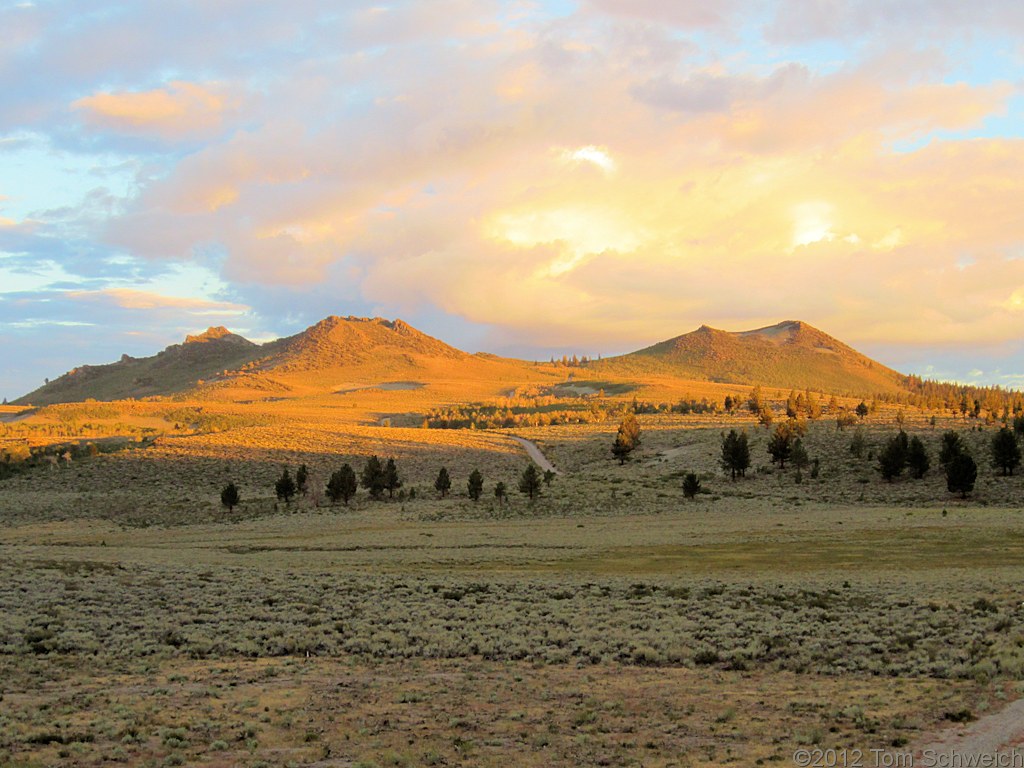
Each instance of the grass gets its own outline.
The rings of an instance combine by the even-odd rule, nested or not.
[[[209,429],[174,429],[161,402],[46,412],[13,424],[84,430],[99,419],[145,426],[162,419],[166,430],[148,449],[107,453],[34,468],[0,482],[0,764],[423,765],[712,765],[787,760],[797,745],[876,747],[910,743],[954,716],[974,717],[1018,692],[1024,673],[1024,618],[1018,594],[1024,546],[1024,478],[1000,476],[983,462],[992,428],[962,430],[982,468],[974,497],[964,503],[947,493],[936,469],[923,481],[882,482],[868,455],[896,430],[883,409],[862,427],[867,447],[859,459],[848,451],[852,430],[837,431],[833,420],[813,423],[804,442],[822,470],[814,481],[769,465],[765,432],[748,416],[642,415],[642,446],[622,468],[609,455],[616,422],[510,430],[538,443],[562,473],[532,505],[514,490],[527,458],[503,432],[383,427],[380,417],[449,406],[430,383],[417,390],[376,390],[253,404],[172,404],[186,416],[201,406]],[[411,499],[330,506],[319,491],[331,470],[373,454],[395,457]],[[720,434],[731,427],[750,432],[754,464],[746,478],[731,483],[716,465]],[[283,466],[311,471],[311,492],[290,505],[276,503],[271,489]],[[911,412],[906,427],[933,448],[944,429],[980,424]],[[220,506],[219,491],[230,478],[239,484],[244,502],[230,515]],[[474,467],[485,475],[485,497],[477,504],[466,498],[465,479]],[[438,500],[431,483],[442,464],[453,474],[453,496]],[[681,477],[697,471],[708,493],[683,500]],[[512,498],[499,506],[490,491],[500,479]]]

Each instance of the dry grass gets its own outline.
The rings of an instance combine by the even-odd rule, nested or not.
[[[895,431],[894,412],[879,412],[862,428],[869,447],[860,459],[848,451],[853,430],[837,431],[833,420],[812,423],[805,444],[821,466],[816,480],[769,466],[765,433],[750,417],[640,416],[644,442],[630,463],[620,468],[609,453],[616,422],[514,431],[537,442],[562,473],[533,505],[514,490],[527,457],[501,433],[379,427],[380,418],[446,405],[434,385],[414,390],[356,390],[340,395],[260,403],[137,403],[112,415],[93,405],[74,417],[75,428],[121,420],[138,429],[163,419],[166,433],[151,446],[41,467],[0,482],[0,643],[0,765],[194,764],[223,765],[711,765],[787,759],[796,745],[897,747],[951,713],[994,705],[1024,678],[1024,621],[1018,589],[1024,557],[1023,478],[999,476],[986,465],[991,427],[964,431],[981,468],[974,499],[952,499],[936,469],[924,480],[883,483],[867,454]],[[326,506],[319,491],[331,470],[374,454],[395,457],[412,500],[371,503],[362,491],[351,508]],[[717,466],[719,435],[728,428],[749,430],[754,464],[746,479],[730,482]],[[271,488],[283,465],[311,468],[311,493],[289,505],[276,503]],[[965,424],[912,412],[906,425],[933,449],[943,430]],[[161,414],[199,406],[220,432],[169,423]],[[230,479],[240,484],[244,503],[230,516],[219,504],[219,490]],[[485,475],[485,498],[475,504],[465,497],[465,478],[476,467]],[[679,484],[685,471],[699,472],[707,493],[684,501]],[[442,464],[453,474],[453,496],[438,500],[431,484]],[[68,426],[68,411],[55,410],[28,419]],[[498,506],[491,491],[501,479],[513,498]]]
[[[147,765],[275,766],[588,765],[712,766],[730,762],[788,761],[795,747],[813,744],[828,747],[902,744],[932,724],[933,711],[977,710],[1001,691],[980,692],[964,684],[942,681],[881,681],[875,677],[809,678],[798,675],[603,667],[539,666],[521,663],[432,661],[374,662],[314,658],[220,662],[164,661],[88,674],[73,670],[58,683],[6,696],[0,744],[5,766],[118,764]]]

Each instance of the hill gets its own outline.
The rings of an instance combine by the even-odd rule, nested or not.
[[[199,398],[236,400],[313,395],[375,387],[402,389],[444,383],[446,391],[464,396],[474,385],[495,395],[524,383],[564,375],[556,371],[487,354],[468,354],[421,332],[400,320],[330,316],[296,335],[258,345],[220,326],[187,338],[152,357],[134,358],[126,355],[113,364],[80,367],[17,400],[16,404],[42,405],[91,399],[109,400],[190,393]],[[804,322],[786,321],[775,325],[746,332],[727,332],[707,326],[626,355],[588,363],[588,375],[635,383],[695,381],[817,390],[842,395],[863,396],[906,389],[906,378]]]
[[[125,355],[116,363],[80,366],[17,400],[15,404],[45,405],[54,403],[166,396],[196,390],[199,396],[233,399],[277,395],[302,395],[338,391],[354,385],[403,384],[394,380],[463,380],[475,377],[497,380],[519,371],[524,364],[487,355],[470,355],[421,332],[400,320],[331,316],[297,334],[260,345],[220,327],[187,338],[152,357],[136,358]]]
[[[76,402],[88,399],[110,400],[172,394],[193,388],[200,381],[241,366],[259,355],[260,346],[222,327],[211,327],[203,334],[187,336],[183,343],[171,345],[154,356],[139,358],[123,355],[119,361],[103,365],[82,365],[17,400],[16,404],[43,405],[64,402]]]
[[[619,357],[607,358],[593,364],[595,371],[605,375],[641,377],[645,375],[669,375],[681,378],[727,383],[818,390],[836,394],[867,396],[875,393],[900,391],[905,388],[907,377],[867,357],[825,333],[801,321],[785,321],[774,325],[744,332],[727,332],[704,325],[696,330]]]

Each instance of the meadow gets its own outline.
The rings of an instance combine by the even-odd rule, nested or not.
[[[1024,675],[1024,614],[1018,585],[1024,560],[1021,476],[1003,477],[987,463],[987,447],[995,428],[980,420],[909,410],[899,416],[933,453],[933,468],[923,480],[882,481],[876,468],[879,448],[896,430],[897,410],[884,408],[842,431],[828,415],[810,423],[804,444],[820,466],[816,477],[772,465],[765,448],[768,432],[749,414],[641,414],[642,445],[622,467],[609,453],[617,421],[494,430],[382,427],[389,417],[448,406],[427,388],[363,390],[281,402],[83,404],[73,415],[49,408],[6,426],[35,432],[37,440],[98,440],[120,422],[129,447],[36,466],[0,481],[0,765],[40,765],[656,765],[789,764],[797,746],[907,749],[938,728],[968,722],[1019,696]],[[370,454],[395,458],[404,483],[393,500],[370,500],[362,489],[350,505],[328,503],[321,490],[330,472],[349,461],[358,471]],[[966,501],[947,491],[935,456],[941,433],[959,429],[980,464],[977,487]],[[528,459],[510,433],[534,441],[560,472],[532,504],[515,488]],[[753,462],[746,477],[732,482],[717,464],[721,434],[729,428],[748,431]],[[309,491],[287,504],[274,497],[275,477],[302,464],[310,469]],[[229,514],[218,496],[227,481],[237,482],[243,501]],[[484,497],[474,503],[465,492],[472,468],[485,476]],[[432,486],[441,465],[451,472],[454,491],[442,500]],[[680,481],[688,471],[701,476],[702,493],[685,500]],[[510,489],[502,503],[492,493],[499,480]],[[45,423],[69,433],[46,435]],[[859,457],[849,446],[859,432]]]

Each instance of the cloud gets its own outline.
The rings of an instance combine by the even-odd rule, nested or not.
[[[121,288],[84,291],[67,291],[64,298],[72,301],[93,304],[112,305],[123,309],[138,310],[170,309],[185,310],[192,314],[211,315],[215,314],[236,315],[247,311],[249,307],[234,303],[191,298],[160,295],[152,292]]]
[[[1019,36],[1024,30],[1024,9],[1019,4],[1000,0],[985,0],[973,3],[964,3],[957,0],[894,0],[882,3],[871,0],[781,0],[774,4],[774,17],[766,27],[765,34],[773,42],[789,43],[830,38],[850,39],[879,33],[897,36],[928,33],[927,39],[959,36],[965,29],[994,32]]]
[[[721,0],[711,3],[700,0],[605,0],[587,0],[587,5],[601,12],[689,29],[693,28],[714,27],[724,25],[736,10],[737,4],[731,0]]]
[[[122,168],[132,182],[0,227],[0,246],[25,274],[33,262],[60,265],[75,297],[55,292],[52,299],[76,310],[57,320],[80,321],[82,306],[117,317],[171,317],[184,324],[203,311],[232,312],[264,333],[292,331],[328,312],[400,315],[518,345],[588,344],[591,351],[637,347],[706,323],[740,329],[800,316],[855,344],[962,345],[972,338],[1009,339],[1018,334],[1023,273],[1024,226],[1018,211],[1024,176],[1016,68],[1006,67],[999,51],[974,61],[976,46],[1017,28],[1012,5],[981,2],[974,15],[957,3],[776,3],[751,10],[736,3],[589,0],[568,11],[453,0],[328,8],[312,0],[261,4],[167,2],[156,15],[139,3],[112,10],[103,0],[83,0],[82,10],[57,23],[67,5],[0,14],[18,32],[0,55],[0,123],[47,139],[47,147],[92,158],[94,169]],[[186,265],[214,272],[222,285],[195,294],[151,280]],[[44,291],[56,280],[48,266],[27,286]],[[922,45],[922,30],[949,47]]]
[[[126,135],[155,136],[170,140],[199,137],[213,133],[221,128],[226,113],[233,111],[237,106],[222,86],[173,81],[167,87],[145,91],[98,92],[74,101],[70,107],[80,113],[85,123],[95,130],[103,130]]]

